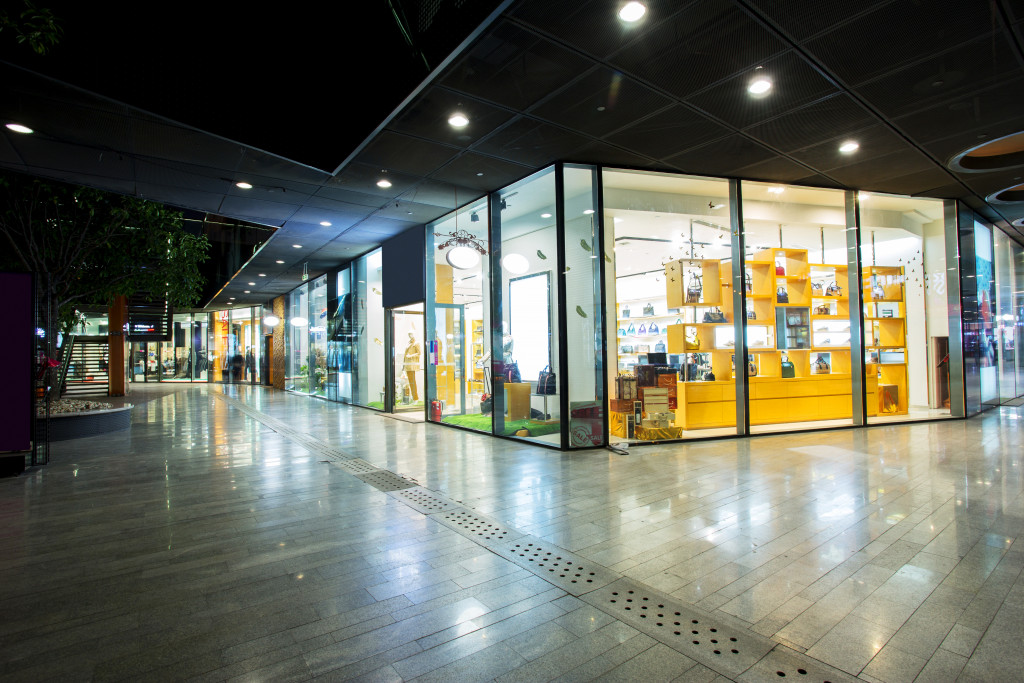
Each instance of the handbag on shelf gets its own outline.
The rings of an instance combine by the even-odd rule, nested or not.
[[[831,315],[831,310],[829,304],[823,304],[815,307],[814,312],[815,315]]]
[[[652,316],[655,314],[653,304],[649,303],[643,307],[643,316]]]
[[[787,356],[783,356],[783,359],[781,363],[781,378],[795,378],[795,367],[793,363],[789,361]]]
[[[871,299],[884,299],[885,295],[884,288],[879,284],[877,275],[871,275]]]
[[[756,320],[756,313],[755,311],[751,309],[746,311],[746,316],[747,320]]]
[[[712,382],[717,380],[713,372],[713,371],[709,370],[704,374],[703,381]]]
[[[556,392],[556,374],[550,370],[550,364],[539,372],[537,384],[536,393],[540,395],[554,395]]]
[[[637,335],[642,336],[647,334],[646,326],[643,322],[640,327],[637,331]]]
[[[818,356],[814,363],[813,368],[814,374],[829,374],[831,370],[829,362],[824,358],[822,354],[818,354]]]
[[[621,317],[624,318],[630,318],[630,310],[628,306],[625,307],[621,309]]]
[[[698,303],[700,300],[702,292],[702,282],[700,277],[695,272],[691,272],[688,279],[686,298],[686,303]]]
[[[692,330],[692,337],[687,337],[684,341],[684,346],[686,350],[695,350],[700,349],[700,339],[695,330]]]
[[[631,323],[630,324],[626,330],[626,335],[628,336],[632,336],[636,334],[636,330],[635,326]]]
[[[650,353],[650,344],[637,344],[637,353],[641,354]]]
[[[677,318],[676,322],[674,324],[678,325],[683,324],[681,318]]]
[[[630,345],[621,345],[619,349],[620,354],[634,354],[634,349],[633,345],[629,344]]]
[[[723,323],[727,322],[725,315],[720,308],[717,307],[711,310],[705,311],[703,318],[703,322],[708,323]]]
[[[788,326],[794,326],[802,324],[803,320],[802,316],[798,313],[794,314],[790,314],[786,316],[786,321]]]
[[[521,383],[521,377],[517,362],[513,362],[511,363],[505,363],[503,373],[506,383]]]
[[[655,344],[654,352],[659,353],[666,353],[666,345],[664,341],[660,341]]]
[[[618,327],[618,336],[626,336],[626,331],[625,329],[620,327],[619,329]]]
[[[789,303],[789,299],[787,289],[783,286],[779,286],[777,289],[777,303]]]
[[[757,367],[754,361],[750,360],[747,364],[747,376],[757,376]]]
[[[749,271],[744,273],[744,279],[745,289],[747,294],[752,294],[752,279],[751,275]]]
[[[842,288],[835,282],[833,282],[828,285],[826,292],[826,296],[842,296]]]
[[[654,335],[659,334],[660,330],[658,325],[652,322],[647,331],[648,335]]]
[[[824,284],[821,282],[812,282],[812,294],[822,294],[824,290]]]
[[[775,271],[776,276],[785,276],[785,270],[784,266],[780,264],[776,264]]]

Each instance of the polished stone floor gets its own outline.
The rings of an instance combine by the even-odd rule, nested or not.
[[[974,419],[631,448],[627,456],[601,450],[565,453],[449,428],[384,418],[374,412],[253,387],[137,387],[130,431],[54,444],[51,464],[0,483],[0,680],[419,680],[426,681],[671,680],[1008,681],[1024,678],[1024,552],[1018,539],[1024,527],[1021,463],[1024,408],[1001,408]]]

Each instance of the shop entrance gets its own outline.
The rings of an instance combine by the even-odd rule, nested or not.
[[[401,412],[424,411],[424,310],[422,302],[398,308],[389,309],[393,388],[390,399],[389,408],[390,412]]]

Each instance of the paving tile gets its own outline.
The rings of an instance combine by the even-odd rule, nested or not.
[[[927,659],[902,651],[892,645],[891,641],[875,655],[863,670],[861,677],[869,676],[887,683],[912,683],[927,663]]]

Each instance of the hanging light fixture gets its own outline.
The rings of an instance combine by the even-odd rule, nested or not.
[[[443,251],[448,250],[445,256],[447,263],[456,269],[465,270],[475,267],[480,262],[480,255],[485,255],[487,251],[481,240],[467,230],[459,229],[458,224],[459,208],[455,210],[455,228],[452,232],[446,233],[434,232],[435,237],[448,238],[438,246],[438,250]],[[458,207],[457,192],[456,188],[455,193],[455,206]]]

